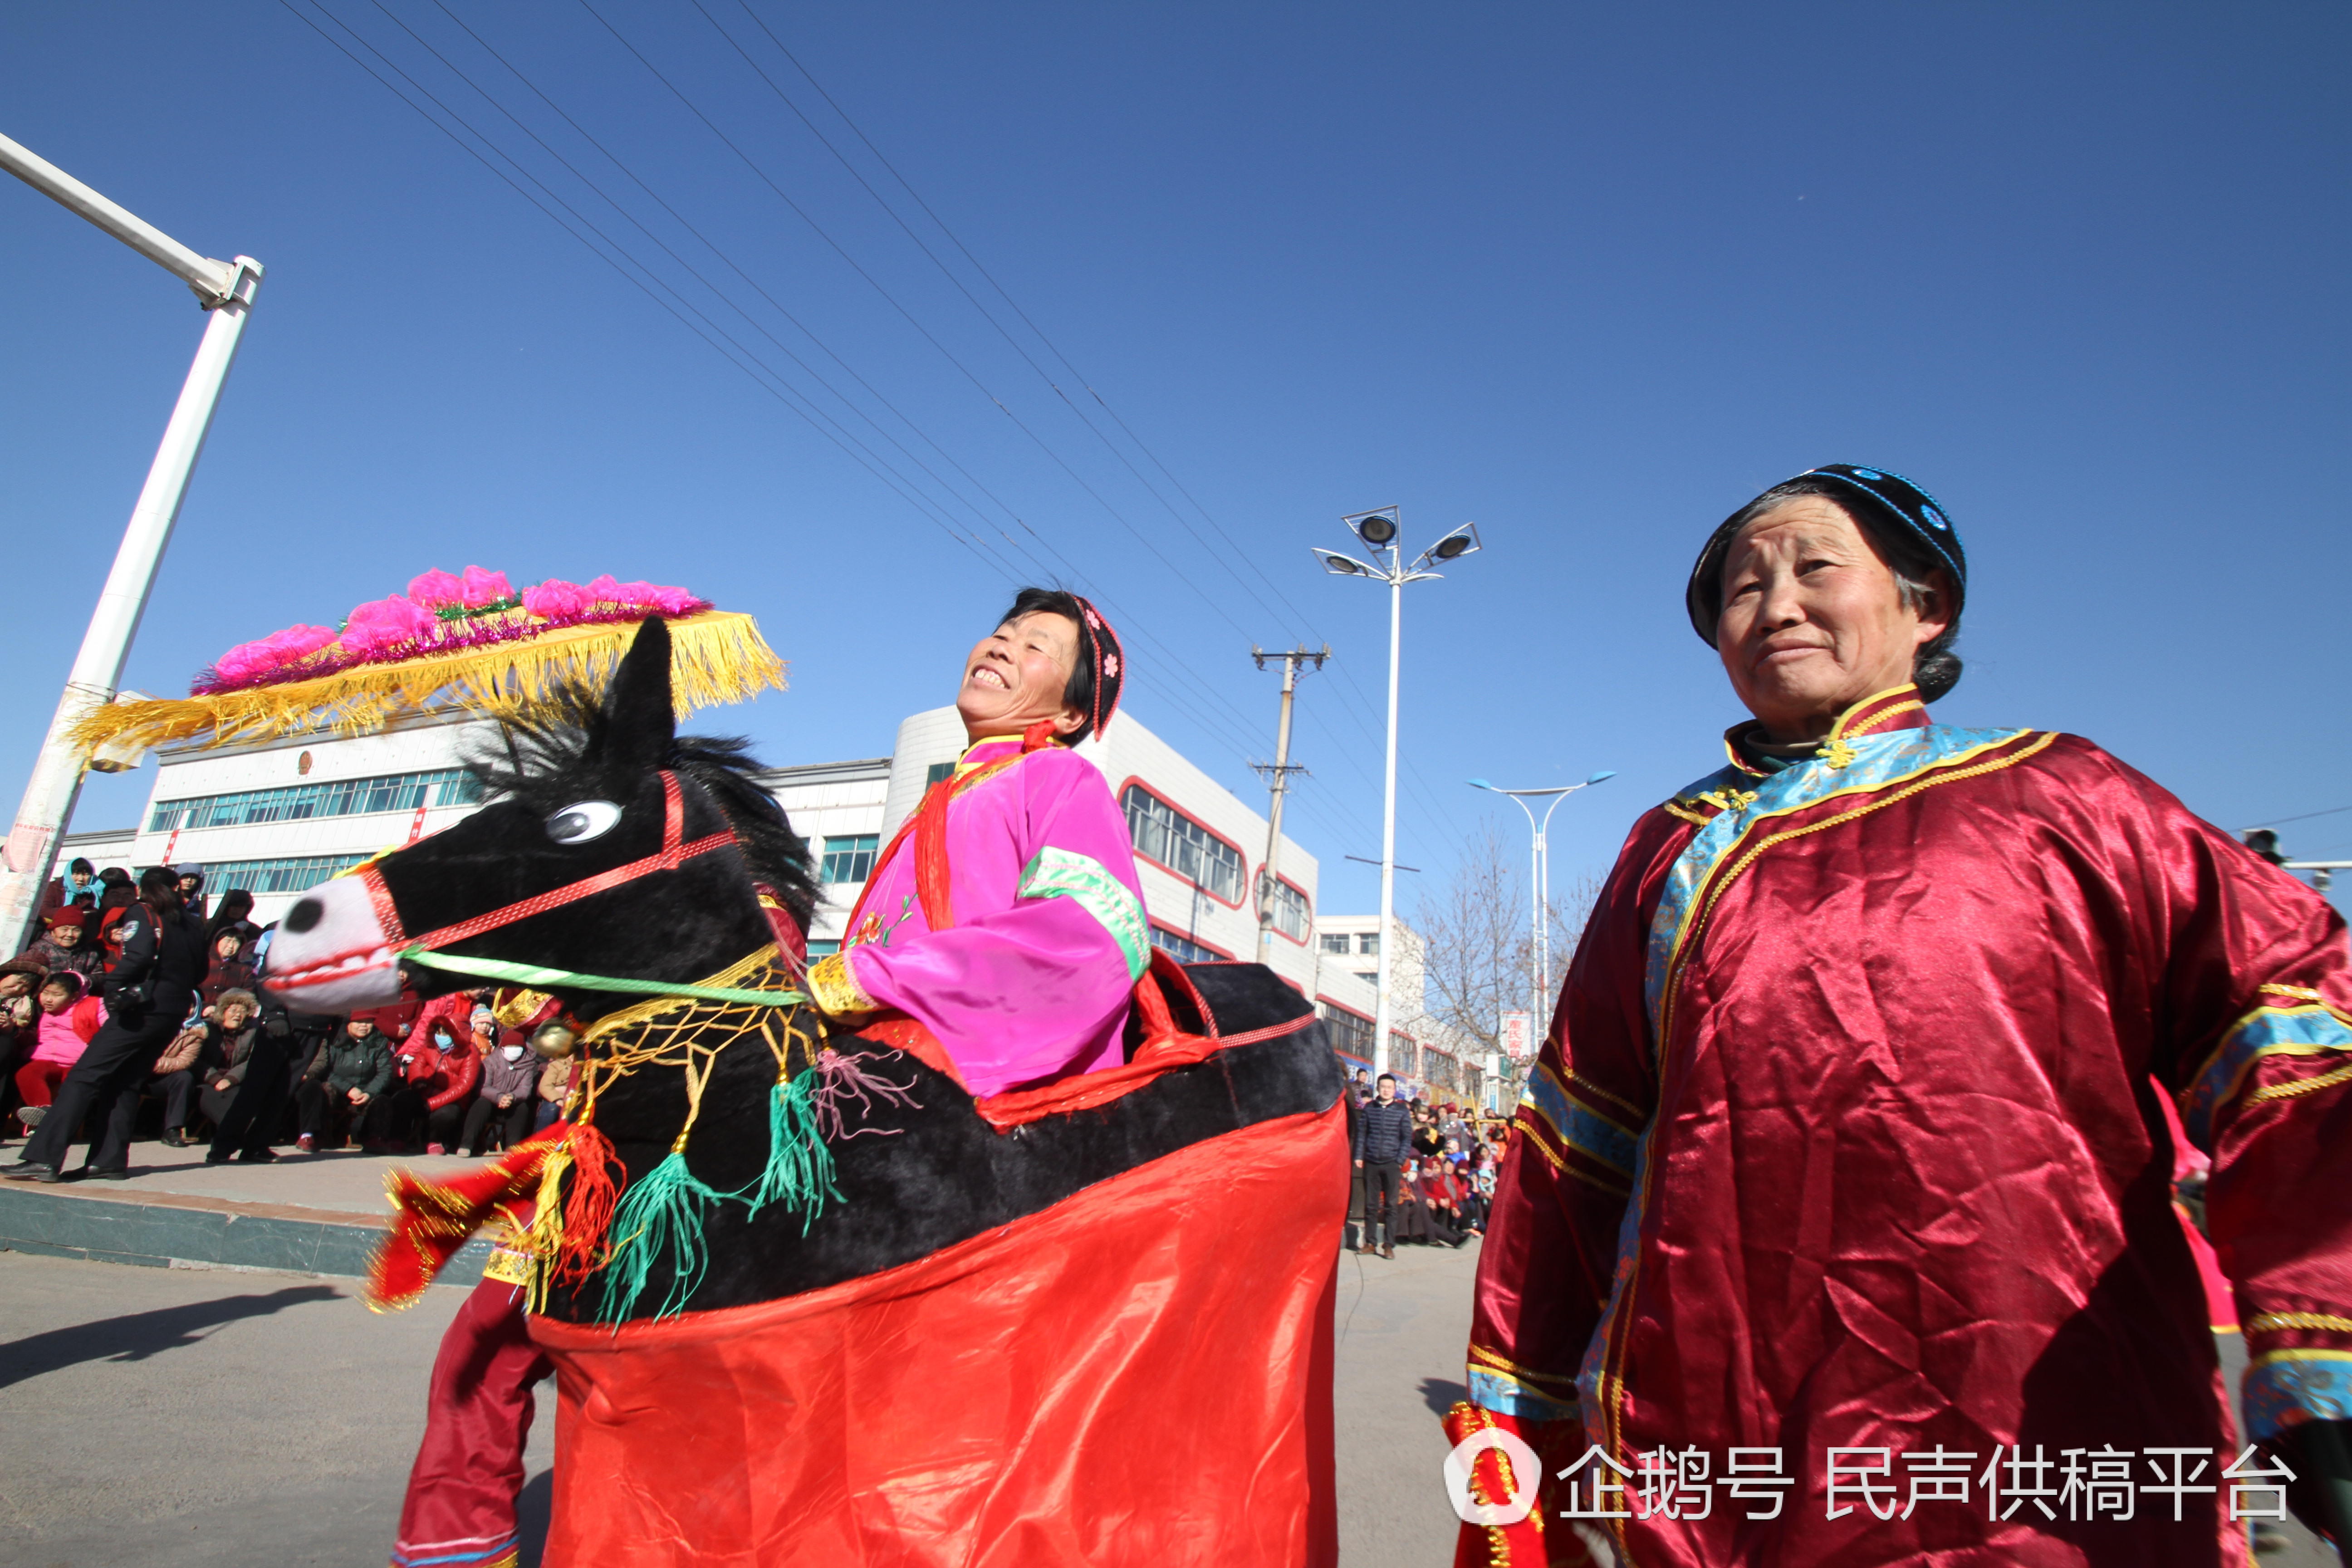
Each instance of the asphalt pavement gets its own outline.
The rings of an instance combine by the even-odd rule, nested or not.
[[[423,1420],[426,1376],[441,1334],[466,1291],[441,1286],[403,1313],[369,1313],[351,1280],[220,1269],[133,1268],[0,1251],[0,1562],[20,1568],[186,1568],[259,1563],[360,1568],[385,1562]],[[1458,1396],[1475,1243],[1460,1252],[1407,1247],[1395,1261],[1343,1258],[1337,1302],[1338,1469],[1343,1561],[1351,1568],[1399,1568],[1449,1563],[1454,1526],[1439,1479],[1445,1446],[1435,1414]],[[553,1409],[543,1384],[524,1499],[527,1566],[544,1531]]]

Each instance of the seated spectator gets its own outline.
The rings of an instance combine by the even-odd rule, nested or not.
[[[124,922],[138,905],[134,903],[101,910],[98,919],[98,956],[101,966],[100,974],[110,973],[121,957],[127,933]]]
[[[209,969],[198,990],[204,1005],[207,1010],[216,1008],[223,994],[232,990],[251,994],[256,984],[255,968],[247,939],[233,926],[216,928],[212,940]]]
[[[512,1148],[533,1131],[538,1101],[535,1094],[541,1074],[539,1058],[531,1052],[520,1030],[507,1030],[497,1047],[481,1060],[479,1089],[466,1117],[461,1141],[467,1152],[478,1157],[485,1152],[486,1136],[494,1122],[499,1129],[501,1148]]]
[[[106,960],[95,942],[86,942],[89,919],[86,911],[77,907],[67,906],[48,912],[44,918],[47,929],[43,937],[27,949],[24,956],[37,963],[46,973],[67,971],[76,973],[87,984],[103,972]]]
[[[20,1126],[27,1134],[40,1123],[59,1085],[105,1020],[105,1006],[95,995],[86,994],[80,975],[68,970],[47,976],[37,993],[39,1011],[37,1042],[30,1059],[16,1072],[15,1081],[23,1103],[16,1115]]]
[[[547,1063],[541,1074],[537,1092],[538,1101],[534,1130],[542,1130],[562,1119],[570,1096],[574,1075],[575,1058],[568,1057]]]
[[[1434,1110],[1424,1102],[1415,1101],[1412,1110],[1413,1131],[1412,1143],[1414,1153],[1424,1157],[1437,1153],[1440,1148],[1436,1129],[1436,1115]]]
[[[87,897],[94,906],[100,885],[96,871],[89,859],[78,857],[72,859],[64,874],[51,882],[44,891],[42,908],[44,913],[58,908],[72,906]]]
[[[365,1144],[383,1145],[391,1136],[392,1087],[397,1070],[390,1043],[377,1028],[373,1011],[352,1014],[341,1030],[327,1038],[313,1056],[296,1089],[299,1131],[298,1146],[307,1153],[330,1142],[339,1120],[349,1116],[345,1152],[358,1151]]]
[[[1402,1168],[1398,1202],[1391,1224],[1391,1245],[1428,1244],[1431,1238],[1430,1212],[1421,1179],[1419,1161],[1408,1157]]]
[[[161,1142],[168,1147],[179,1148],[190,1146],[185,1131],[202,1075],[206,1068],[205,1049],[208,1040],[207,1023],[201,1021],[182,1030],[158,1058],[142,1091],[143,1097],[161,1096],[164,1101],[164,1123]]]
[[[177,887],[184,909],[193,913],[200,920],[205,918],[208,902],[204,895],[205,879],[201,871],[194,868],[182,868],[177,881]]]
[[[440,1155],[457,1143],[483,1071],[481,1057],[471,1038],[461,1040],[446,1020],[436,1020],[425,1036],[413,1036],[395,1049],[403,1080],[394,1088],[394,1137],[409,1143],[421,1135],[426,1154]]]
[[[1430,1236],[1433,1241],[1459,1248],[1466,1240],[1461,1198],[1463,1189],[1442,1156],[1428,1156],[1423,1160],[1418,1188],[1425,1209]]]
[[[257,998],[250,992],[240,988],[222,992],[215,1005],[215,1016],[204,1025],[205,1042],[199,1060],[202,1068],[201,1111],[216,1127],[225,1123],[230,1105],[252,1065],[259,1035]]]
[[[139,894],[129,871],[121,867],[109,867],[99,873],[100,890],[96,907],[100,913],[136,902]]]
[[[13,1096],[14,1074],[34,1048],[40,1015],[36,994],[45,973],[38,962],[24,955],[0,963],[0,1115],[14,1108],[8,1097]]]
[[[261,928],[251,920],[253,895],[248,889],[234,889],[225,893],[207,922],[207,939],[215,938],[224,930],[236,930],[243,942],[249,943],[258,938]]]

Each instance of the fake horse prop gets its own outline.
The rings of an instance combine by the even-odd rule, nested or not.
[[[489,979],[541,989],[559,1001],[580,1058],[566,1120],[469,1175],[437,1186],[394,1175],[395,1219],[372,1287],[383,1305],[415,1299],[478,1225],[518,1216],[533,1339],[557,1368],[556,1469],[546,1563],[650,1568],[684,1564],[1324,1564],[1337,1558],[1331,1468],[1331,1304],[1349,1174],[1340,1068],[1308,1004],[1262,965],[1176,963],[1159,952],[1136,988],[1122,1065],[976,1101],[937,1042],[909,1018],[884,1014],[846,1033],[803,1000],[797,943],[817,898],[807,848],[763,788],[742,742],[675,736],[667,629],[647,619],[600,700],[575,688],[507,727],[505,757],[476,765],[495,801],[458,824],[313,891],[287,916],[272,950],[268,986],[310,1012],[389,1003],[406,973],[427,997]]]

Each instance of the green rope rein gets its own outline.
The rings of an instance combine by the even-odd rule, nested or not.
[[[400,952],[398,960],[471,975],[499,980],[537,990],[558,986],[656,996],[672,996],[744,1003],[778,1007],[798,1005],[807,999],[799,991],[755,991],[678,983],[603,976],[491,959],[452,956],[413,946]]]

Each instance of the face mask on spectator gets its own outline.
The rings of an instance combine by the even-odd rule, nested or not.
[[[520,1045],[510,1045],[501,1047],[501,1054],[505,1059],[510,1062],[521,1059],[525,1047]]]
[[[452,1037],[446,1031],[436,1029],[434,1036],[434,1043],[436,1048],[446,1051],[452,1047]]]

